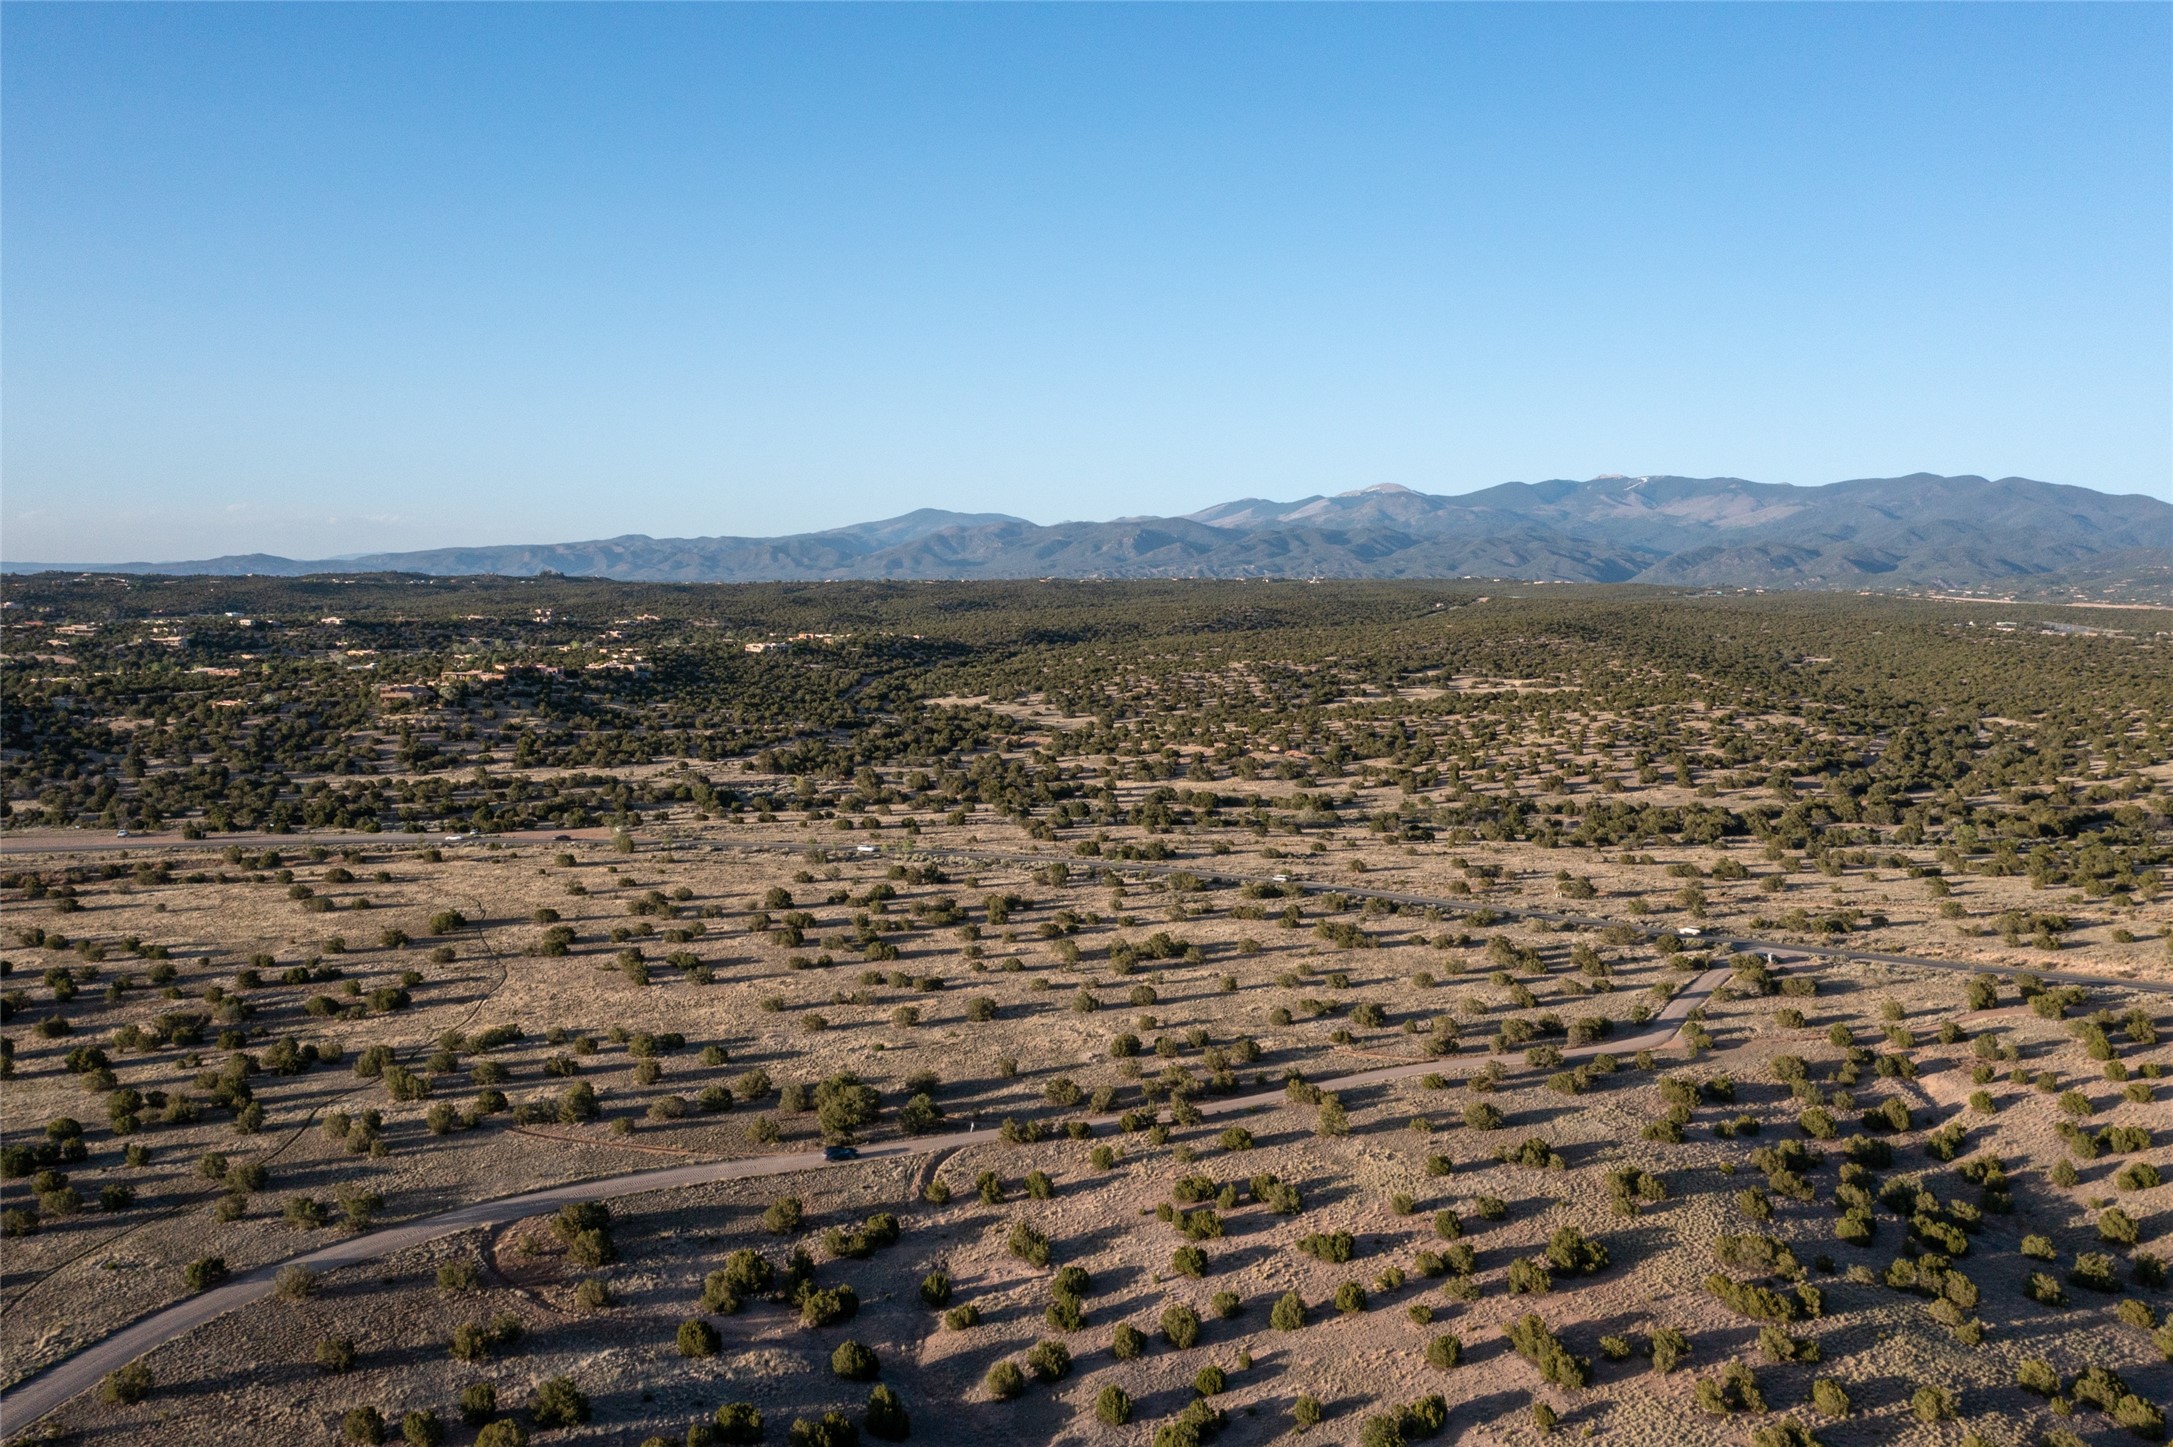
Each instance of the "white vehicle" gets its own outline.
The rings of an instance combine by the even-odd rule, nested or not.
[[[1702,936],[1702,929],[1695,926],[1685,926],[1677,928],[1676,933],[1679,937],[1688,938],[1697,938]]]
[[[1288,882],[1289,876],[1286,874],[1279,873],[1272,876],[1273,881],[1279,883]]]
[[[875,854],[877,850],[876,846],[861,844],[856,847],[856,852],[860,854]]]

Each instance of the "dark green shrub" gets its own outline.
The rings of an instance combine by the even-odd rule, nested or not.
[[[1689,1358],[1691,1349],[1688,1338],[1679,1328],[1663,1327],[1654,1329],[1650,1336],[1648,1346],[1654,1373],[1665,1376]]]
[[[495,1387],[489,1382],[477,1382],[469,1385],[463,1389],[459,1399],[459,1409],[463,1424],[472,1427],[479,1427],[489,1421],[497,1407]]]
[[[1072,1365],[1071,1353],[1062,1341],[1053,1339],[1046,1339],[1036,1344],[1026,1355],[1027,1368],[1036,1379],[1045,1383],[1053,1383],[1069,1375]]]
[[[751,1403],[737,1402],[723,1405],[717,1408],[713,1416],[717,1440],[726,1447],[747,1447],[762,1441],[764,1420],[760,1411]]]
[[[1538,1369],[1544,1381],[1567,1388],[1582,1388],[1590,1382],[1590,1362],[1571,1354],[1558,1338],[1547,1329],[1542,1319],[1535,1314],[1527,1314],[1512,1324],[1509,1334],[1511,1346],[1518,1354]]]
[[[107,1374],[101,1381],[99,1392],[101,1399],[109,1403],[130,1404],[141,1402],[149,1395],[154,1384],[150,1370],[142,1362],[131,1362]]]
[[[863,1430],[871,1437],[881,1441],[904,1441],[910,1436],[910,1420],[901,1400],[888,1385],[879,1384],[872,1389],[863,1423]]]
[[[873,1350],[858,1341],[848,1339],[837,1346],[830,1357],[833,1374],[842,1379],[852,1381],[873,1380],[880,1372],[879,1360]]]
[[[590,1406],[587,1398],[568,1377],[560,1376],[546,1380],[536,1390],[531,1412],[538,1426],[547,1428],[576,1425],[588,1421],[590,1414]]]
[[[1927,1424],[1952,1418],[1956,1415],[1957,1403],[1953,1393],[1935,1385],[1926,1384],[1918,1387],[1911,1396],[1911,1410],[1918,1420]]]

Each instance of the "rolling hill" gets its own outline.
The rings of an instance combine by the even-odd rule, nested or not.
[[[390,571],[445,576],[562,574],[648,581],[741,582],[770,580],[1185,577],[1480,578],[1766,587],[1978,587],[2073,576],[2100,579],[2138,569],[2159,573],[2173,552],[2173,505],[2141,495],[2118,496],[2020,478],[1918,474],[1809,486],[1653,475],[1505,484],[1446,497],[1387,484],[1284,502],[1246,497],[1181,516],[1036,524],[1010,515],[922,509],[886,520],[785,537],[614,538],[570,543],[467,547],[311,561],[256,554],[188,561],[114,564],[7,563],[6,570],[287,576]]]

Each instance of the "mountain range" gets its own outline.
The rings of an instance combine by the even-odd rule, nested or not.
[[[2173,505],[2142,495],[2117,496],[2022,478],[1918,474],[1807,486],[1718,478],[1622,476],[1505,484],[1457,496],[1432,495],[1389,484],[1283,502],[1246,497],[1186,515],[1040,525],[1009,515],[921,509],[882,521],[783,537],[615,538],[583,542],[450,548],[311,561],[256,554],[188,561],[90,565],[4,563],[6,572],[63,571],[282,576],[392,571],[442,576],[559,574],[687,583],[841,579],[1102,578],[1172,577],[1475,578],[1809,588],[1997,585],[2072,573],[2101,579],[2137,570],[2160,574],[2173,553]]]

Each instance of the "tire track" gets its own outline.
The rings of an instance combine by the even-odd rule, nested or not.
[[[52,1265],[0,1304],[0,1315],[11,1311],[69,1268],[94,1255],[118,1247],[139,1232],[213,1200],[221,1192],[213,1190],[146,1214],[143,1218],[112,1235],[95,1239],[77,1252]],[[371,1089],[374,1082],[364,1081],[340,1091],[310,1108],[302,1120],[272,1149],[252,1158],[257,1162],[269,1165],[302,1139],[328,1109]],[[465,1030],[508,980],[508,967],[484,928],[477,926],[477,934],[498,970],[498,978],[453,1028]],[[482,903],[470,897],[467,901],[482,915]]]
[[[105,1374],[194,1329],[271,1294],[278,1271],[291,1264],[322,1271],[360,1264],[477,1226],[502,1226],[570,1204],[730,1181],[851,1167],[854,1162],[932,1156],[935,1164],[960,1149],[1001,1139],[994,1133],[955,1131],[863,1147],[853,1161],[830,1161],[818,1150],[695,1163],[602,1176],[476,1203],[348,1238],[281,1261],[265,1264],[208,1291],[156,1311],[36,1373],[0,1396],[0,1433],[18,1432],[97,1384]],[[1704,971],[1664,1006],[1642,1034],[1621,1040],[1563,1050],[1564,1060],[1585,1059],[1603,1053],[1665,1048],[1675,1041],[1685,1020],[1731,975],[1727,968]],[[1383,1084],[1469,1063],[1450,1058],[1389,1066],[1314,1082],[1320,1090],[1332,1092]],[[1273,1090],[1195,1103],[1203,1116],[1210,1118],[1277,1108],[1291,1104],[1285,1090]],[[1117,1121],[1116,1114],[1091,1118],[1101,1126]]]

